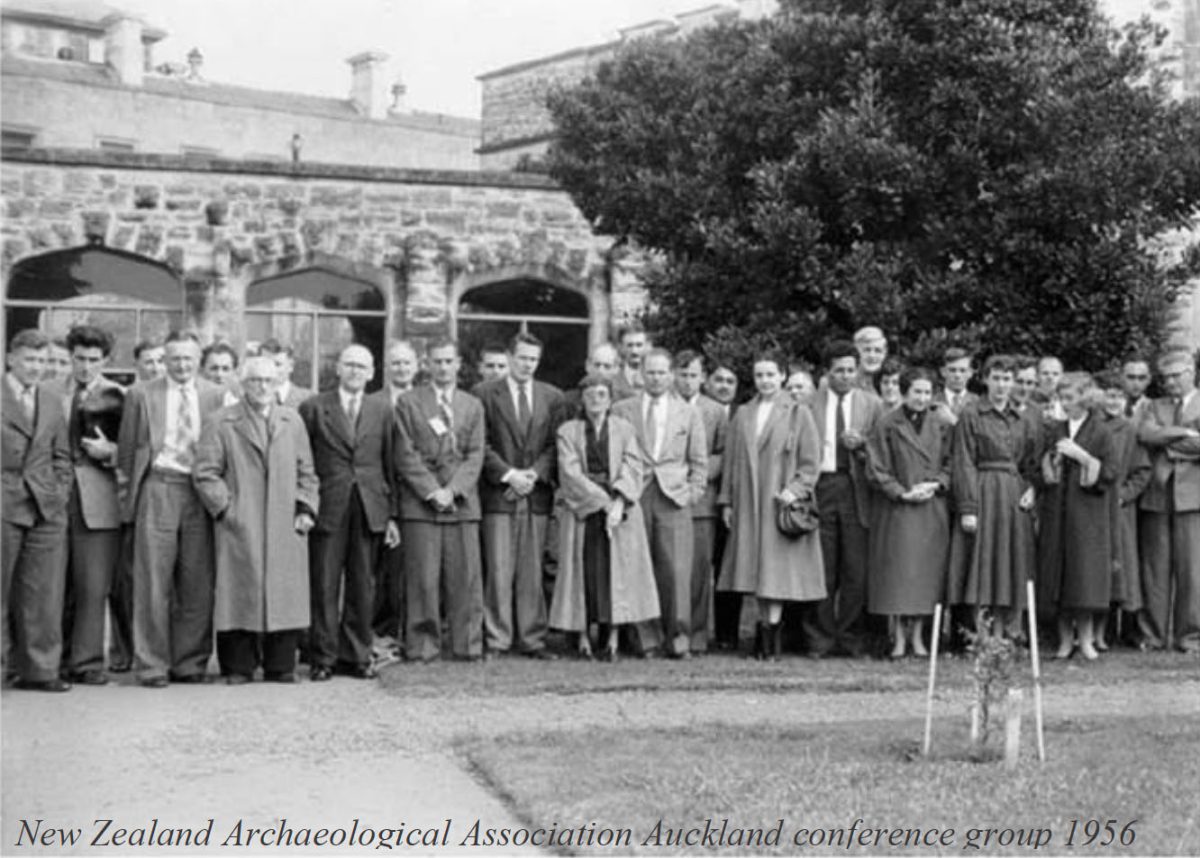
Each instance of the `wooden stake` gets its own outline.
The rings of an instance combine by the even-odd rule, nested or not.
[[[1017,767],[1019,759],[1023,693],[1022,689],[1009,689],[1006,706],[1006,724],[1005,765],[1007,770],[1012,770]]]
[[[1027,580],[1027,590],[1030,633],[1030,647],[1031,663],[1034,683],[1035,727],[1039,762],[1045,763],[1046,758],[1043,715],[1042,680],[1040,670],[1040,662],[1037,623],[1037,616],[1034,584],[1032,580]]]
[[[929,676],[927,693],[926,710],[922,755],[927,757],[931,752],[933,705],[933,699],[935,687],[943,606],[938,602],[935,606],[931,639],[929,669]]]

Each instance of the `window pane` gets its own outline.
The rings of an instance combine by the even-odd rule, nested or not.
[[[257,308],[280,310],[294,309],[313,310],[323,309],[328,310],[385,311],[384,294],[375,285],[318,269],[301,271],[252,283],[247,290],[246,303]]]
[[[136,312],[127,310],[74,309],[64,303],[43,311],[43,330],[53,338],[64,337],[73,326],[80,325],[91,325],[104,329],[114,337],[114,348],[110,358],[110,366],[116,369],[133,367],[132,349],[137,340]]]
[[[167,307],[177,307],[182,305],[182,291],[179,281],[166,267],[130,254],[96,248],[81,248],[39,256],[19,263],[9,281],[7,297],[14,300],[59,301],[85,296],[90,303],[103,303],[131,307],[149,304]]]
[[[464,314],[479,313],[531,316],[560,316],[587,319],[589,315],[587,299],[584,295],[540,281],[529,279],[521,279],[478,287],[465,293],[460,303],[459,312]]]
[[[528,331],[544,343],[543,355],[536,376],[540,380],[547,382],[565,390],[574,387],[583,376],[588,353],[588,342],[589,326],[584,324],[561,324],[530,321]]]

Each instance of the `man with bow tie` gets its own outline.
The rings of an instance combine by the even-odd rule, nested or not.
[[[2,383],[2,524],[2,592],[0,596],[0,618],[5,679],[15,676],[15,687],[55,692],[68,691],[72,685],[60,678],[63,597],[65,581],[66,508],[71,486],[71,463],[66,424],[59,392],[39,387],[50,344],[45,334],[31,329],[18,332],[8,343],[7,370]]]
[[[393,412],[386,400],[365,395],[365,385],[374,375],[373,355],[363,346],[351,344],[342,351],[337,364],[338,388],[312,397],[300,405],[300,414],[308,431],[316,473],[320,481],[320,513],[312,532],[309,556],[312,623],[309,652],[312,681],[324,681],[335,671],[360,678],[373,678],[372,650],[375,601],[375,570],[382,547],[395,548],[400,540],[397,499],[391,484],[394,436]]]

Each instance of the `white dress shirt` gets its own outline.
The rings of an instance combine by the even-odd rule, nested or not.
[[[653,428],[654,442],[653,449],[649,451],[651,458],[657,461],[661,451],[665,433],[667,400],[666,393],[656,398],[643,393],[643,420],[648,436],[651,432],[651,425],[653,421]]]
[[[154,461],[155,468],[189,475],[194,458],[195,444],[200,432],[200,416],[197,387],[193,378],[185,385],[181,385],[168,377],[167,384],[165,412],[166,422],[163,447]],[[191,438],[185,446],[181,446],[178,439],[180,402],[184,387],[188,391],[190,410]]]
[[[343,412],[351,423],[352,429],[354,422],[350,417],[351,413],[355,414],[355,419],[361,415],[363,393],[360,391],[356,393],[351,393],[339,387],[338,393],[340,402]],[[353,411],[350,409],[353,402]]]
[[[825,473],[837,473],[837,437],[836,430],[837,420],[836,416],[837,394],[830,388],[827,395],[825,415],[820,472]],[[851,428],[852,398],[856,391],[852,390],[841,397],[840,402],[843,413],[843,424],[846,429]]]

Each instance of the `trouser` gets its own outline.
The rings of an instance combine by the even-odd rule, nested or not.
[[[219,631],[216,636],[217,655],[221,674],[227,676],[238,675],[252,678],[260,664],[267,676],[295,673],[298,645],[305,632],[299,629],[281,631],[262,633],[244,630]]]
[[[860,655],[864,645],[862,628],[868,548],[868,531],[859,521],[852,479],[848,473],[821,473],[816,490],[820,521],[819,529],[824,566],[827,597],[813,605],[807,610],[803,625],[808,648],[812,653],[825,654],[838,647],[850,655]]]
[[[691,609],[694,538],[691,515],[688,508],[680,507],[663,493],[656,480],[652,479],[646,486],[639,502],[644,518],[660,606],[660,619],[636,624],[636,631],[639,647],[644,652],[665,645],[674,655],[689,652],[691,640]]]
[[[105,665],[104,635],[107,607],[121,546],[121,530],[115,529],[91,530],[85,524],[78,492],[73,490],[69,504],[69,558],[68,575],[73,596],[67,664],[71,672],[103,670]]]
[[[1200,511],[1174,512],[1163,513],[1144,511],[1139,523],[1139,537],[1142,567],[1143,609],[1139,616],[1139,624],[1147,642],[1153,646],[1170,647],[1172,637],[1179,648],[1200,651]]]
[[[713,610],[714,575],[713,558],[716,518],[692,518],[693,536],[693,565],[691,588],[690,646],[693,652],[706,652],[714,621]]]
[[[406,658],[418,660],[430,660],[438,657],[441,647],[441,618],[439,598],[444,588],[452,655],[462,658],[482,656],[483,620],[479,526],[476,521],[443,524],[412,520],[403,522],[402,530],[406,551],[406,571],[407,627]]]
[[[211,521],[191,483],[190,476],[156,472],[148,475],[138,496],[133,571],[134,595],[133,629],[135,666],[142,681],[170,674],[178,677],[203,674],[212,652],[214,575]]]
[[[66,527],[63,521],[52,523],[42,520],[29,527],[3,520],[0,559],[2,573],[0,610],[4,671],[30,682],[45,682],[58,678],[61,662],[63,597],[65,586],[65,565]]]
[[[375,572],[381,543],[381,536],[370,531],[360,495],[355,489],[335,528],[327,532],[312,532],[309,551],[311,625],[308,661],[314,666],[332,667],[336,662],[367,667],[372,659]]]
[[[543,554],[548,515],[532,513],[526,498],[516,501],[516,510],[512,513],[488,513],[483,515],[482,530],[485,579],[484,596],[486,642],[489,650],[501,652],[514,647],[525,653],[544,649],[547,630],[547,612],[543,589]]]
[[[742,593],[716,590],[713,597],[714,607],[714,634],[716,642],[721,646],[736,649],[738,644],[740,619],[742,603]],[[722,521],[714,519],[715,529],[713,560],[713,574],[714,584],[719,578],[729,532]]]
[[[120,531],[121,546],[109,598],[110,623],[110,638],[108,655],[110,666],[114,668],[129,668],[133,660],[132,621],[133,601],[132,567],[135,527],[125,524]]]

